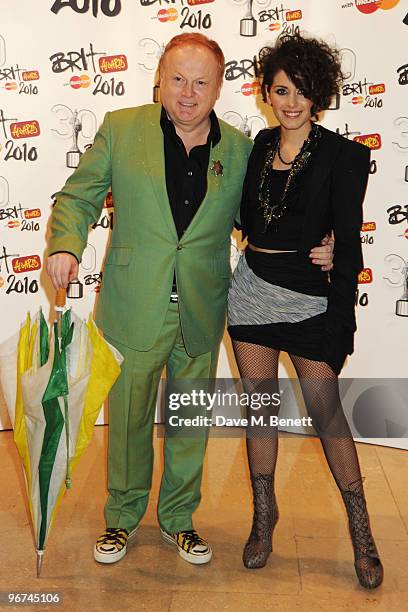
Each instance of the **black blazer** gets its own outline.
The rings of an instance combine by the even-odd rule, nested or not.
[[[322,135],[311,167],[300,180],[298,197],[304,200],[306,211],[298,251],[306,255],[312,247],[319,245],[324,235],[333,231],[335,239],[333,269],[330,274],[330,282],[327,313],[325,319],[325,331],[322,348],[327,361],[338,374],[347,354],[353,353],[353,337],[356,329],[355,314],[355,296],[359,273],[363,267],[363,263],[360,234],[363,218],[362,207],[366,189],[370,165],[370,149],[354,141],[349,140],[321,126]],[[250,231],[250,209],[258,204],[259,165],[265,157],[266,151],[276,137],[278,127],[261,131],[256,137],[254,147],[248,162],[248,168],[244,183],[240,215],[243,237]]]

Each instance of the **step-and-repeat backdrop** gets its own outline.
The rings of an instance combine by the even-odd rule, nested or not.
[[[2,0],[0,34],[0,343],[17,330],[28,309],[34,312],[41,306],[48,315],[54,297],[43,268],[47,225],[54,195],[77,165],[82,154],[90,145],[107,110],[153,102],[157,97],[157,63],[165,43],[175,34],[196,31],[218,40],[224,51],[226,59],[225,83],[216,109],[218,115],[253,138],[259,130],[274,123],[274,118],[262,102],[254,68],[259,49],[284,33],[304,31],[326,39],[341,49],[346,80],[341,93],[321,119],[325,126],[372,148],[372,163],[361,236],[365,260],[356,297],[358,324],[355,354],[347,361],[342,376],[377,379],[407,377],[408,309],[407,283],[408,237],[408,8],[406,0],[284,0],[100,0],[18,0]],[[102,264],[106,243],[115,220],[113,199],[108,195],[103,213],[91,233],[80,271],[79,283],[72,289],[70,303],[82,317],[92,310],[103,279]],[[238,375],[227,338],[221,348],[219,376]],[[0,401],[0,428],[10,427],[4,404]],[[284,360],[282,374],[292,374],[291,366]],[[237,258],[236,236],[232,243],[232,260]],[[393,420],[393,403],[389,402],[389,418]],[[405,439],[397,444],[408,447]]]

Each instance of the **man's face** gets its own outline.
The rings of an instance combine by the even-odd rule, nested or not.
[[[219,72],[216,58],[210,50],[203,46],[186,45],[182,47],[176,47],[167,52],[162,62],[160,77],[160,93],[162,103],[175,126],[184,131],[193,131],[207,121],[210,113],[219,96],[222,83]]]

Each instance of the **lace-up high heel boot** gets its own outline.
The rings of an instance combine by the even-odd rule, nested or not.
[[[272,534],[278,520],[279,514],[274,491],[274,479],[272,475],[257,474],[251,477],[253,496],[254,512],[251,532],[243,552],[243,562],[245,567],[251,569],[260,568],[264,567],[272,550]]]
[[[360,482],[355,490],[345,490],[341,492],[342,496],[347,512],[349,520],[349,528],[353,546],[355,559],[355,569],[357,577],[361,586],[367,589],[373,589],[379,586],[383,580],[383,568],[371,531],[362,482]]]

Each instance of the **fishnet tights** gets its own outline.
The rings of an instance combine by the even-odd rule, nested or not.
[[[299,377],[307,411],[320,438],[329,467],[340,490],[347,490],[361,481],[360,467],[354,441],[342,408],[339,393],[337,376],[326,363],[309,360],[295,355],[289,355]],[[278,392],[278,364],[280,351],[267,347],[233,340],[234,352],[246,392],[251,395],[255,393],[270,393]],[[247,446],[248,458],[251,475],[262,474],[274,474],[278,449],[277,427],[263,427],[249,424],[247,431]],[[257,415],[262,416],[269,422],[269,415],[278,415],[279,406],[267,406],[256,411]]]
[[[363,489],[361,473],[355,445],[341,404],[337,377],[328,364],[289,355],[298,375],[307,411],[319,436],[329,467],[340,491],[348,514],[350,531],[354,550],[356,572],[361,585],[367,588],[375,588],[383,581],[383,569],[372,537]],[[255,411],[249,410],[246,440],[248,459],[254,495],[254,518],[250,536],[244,550],[243,560],[246,567],[263,567],[272,547],[272,533],[279,516],[274,491],[274,478],[278,449],[278,427],[267,427],[251,423],[251,416]],[[252,397],[260,393],[272,394],[279,391],[278,376],[279,350],[239,341],[233,341],[234,352],[245,390]],[[261,422],[269,423],[269,416],[278,415],[279,405],[261,406],[256,412]],[[262,491],[268,478],[268,493],[258,493],[256,488],[263,484]]]

